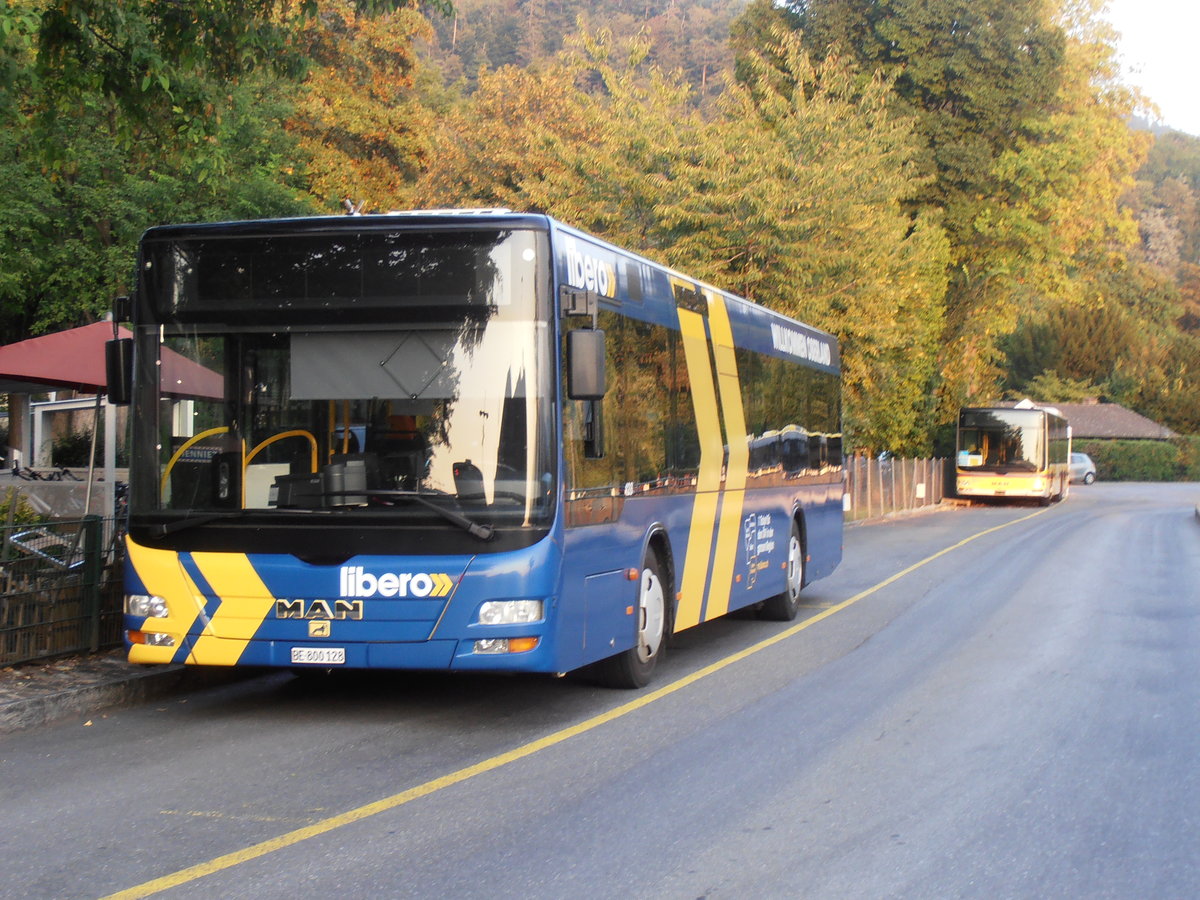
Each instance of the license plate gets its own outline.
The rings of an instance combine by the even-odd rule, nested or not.
[[[291,652],[291,663],[296,664],[325,665],[341,665],[345,663],[345,649],[338,647],[292,647]]]

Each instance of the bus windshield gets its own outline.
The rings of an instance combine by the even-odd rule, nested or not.
[[[365,523],[416,520],[451,528],[461,520],[515,526],[544,522],[550,514],[555,474],[553,464],[549,325],[538,307],[536,235],[519,232],[498,236],[458,236],[459,245],[398,250],[395,235],[355,249],[358,270],[373,269],[357,292],[368,301],[355,316],[315,315],[331,292],[347,293],[345,240],[337,240],[343,279],[324,278],[318,268],[336,241],[309,238],[291,253],[264,254],[254,242],[174,241],[144,265],[159,272],[142,283],[157,289],[145,302],[165,321],[139,330],[142,372],[154,364],[159,377],[141,379],[142,390],[157,391],[139,407],[158,414],[135,419],[135,449],[144,459],[130,499],[132,513],[198,521],[242,513],[285,519],[317,512],[361,516]],[[295,271],[298,258],[308,261],[311,278],[301,280]],[[244,314],[227,294],[243,289]]]
[[[1044,431],[1041,412],[1032,410],[971,410],[962,412],[959,433],[957,463],[959,468],[986,471],[1040,471],[1044,465]]]

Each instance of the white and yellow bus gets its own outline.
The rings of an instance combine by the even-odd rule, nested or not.
[[[1061,499],[1068,493],[1071,432],[1067,421],[1054,408],[1025,405],[1016,407],[987,407],[965,408],[960,411],[956,450],[956,487],[958,496],[966,498],[1026,498],[1049,502]]]

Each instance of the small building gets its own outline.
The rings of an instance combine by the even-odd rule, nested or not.
[[[1116,403],[1091,401],[1079,403],[1057,403],[1053,404],[1067,420],[1071,427],[1073,440],[1168,440],[1180,436],[1173,430]]]
[[[1075,403],[1060,402],[1050,403],[1025,399],[1021,401],[999,401],[990,405],[1001,407],[1043,408],[1054,411],[1066,419],[1071,427],[1073,441],[1088,440],[1147,440],[1166,441],[1180,436],[1173,430],[1118,404],[1091,400]]]

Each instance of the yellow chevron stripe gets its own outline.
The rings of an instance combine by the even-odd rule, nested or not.
[[[275,600],[244,553],[192,553],[193,560],[221,602],[193,649],[192,661],[206,665],[235,665],[265,617],[274,609]]]
[[[734,570],[742,542],[742,516],[748,470],[748,447],[744,413],[730,321],[723,296],[709,293],[709,320],[728,450],[728,460],[719,521],[719,527],[708,597],[704,612],[705,620],[723,615],[728,611]]]
[[[169,614],[166,618],[149,620],[147,627],[155,631],[172,634],[179,640],[190,630],[203,607],[203,601],[196,586],[180,564],[178,554],[172,551],[144,547],[127,538],[126,545],[129,560],[148,593],[166,599]],[[128,658],[131,663],[159,664],[170,662],[178,648],[140,645],[131,645]]]
[[[694,503],[680,589],[681,594],[675,620],[675,631],[699,624],[711,552],[712,537],[717,511],[724,449],[717,412],[717,401],[708,349],[708,341],[703,317],[695,312],[679,309],[680,330],[700,442],[700,458]]]

